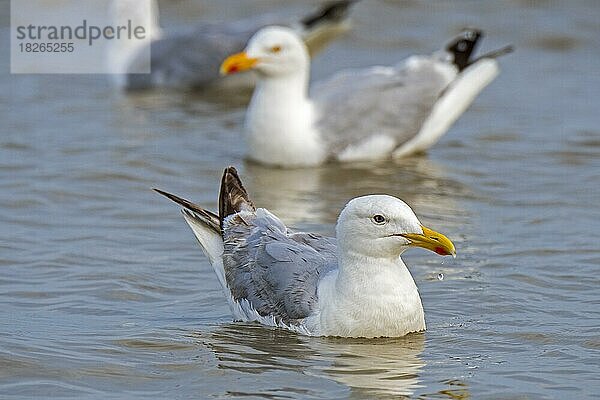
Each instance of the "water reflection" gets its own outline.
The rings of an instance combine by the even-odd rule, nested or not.
[[[192,115],[196,112],[210,109],[227,110],[236,109],[244,111],[251,97],[252,90],[231,90],[225,87],[221,88],[208,88],[201,91],[189,90],[180,90],[164,89],[149,91],[127,93],[118,95],[121,103],[126,104],[134,110],[140,110],[149,112],[173,109],[179,109]]]
[[[419,396],[419,399],[440,399],[463,400],[467,400],[471,398],[471,394],[468,385],[464,382],[460,380],[451,379],[453,380],[447,380],[441,383],[448,386],[446,388],[432,394],[426,394]]]
[[[337,382],[345,384],[352,389],[352,397],[359,398],[411,396],[420,385],[419,373],[426,364],[420,357],[424,347],[424,333],[417,333],[398,338],[385,338],[373,340],[361,339],[323,338],[315,340],[312,344],[317,351],[324,356],[333,360],[331,366],[323,368],[320,372]]]
[[[446,175],[444,167],[426,157],[413,157],[401,160],[348,165],[342,164],[329,165],[317,168],[291,170],[266,168],[260,165],[248,163],[242,173],[246,186],[257,205],[268,208],[289,224],[293,224],[301,221],[334,223],[340,210],[348,200],[354,197],[367,194],[384,193],[400,197],[414,208],[419,215],[456,216],[458,209],[456,198],[470,196],[470,189]]]
[[[213,352],[218,360],[218,368],[231,369],[240,372],[259,374],[275,370],[295,371],[310,376],[328,379],[344,385],[350,389],[352,398],[359,398],[411,396],[419,386],[419,374],[425,363],[420,357],[424,347],[424,334],[418,333],[399,338],[365,339],[330,338],[314,338],[301,336],[279,329],[270,329],[256,325],[235,323],[221,326],[211,333],[194,335]]]

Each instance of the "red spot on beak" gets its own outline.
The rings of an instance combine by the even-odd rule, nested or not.
[[[436,254],[444,256],[446,255],[450,255],[450,253],[445,249],[441,247],[436,247],[434,250]]]
[[[231,66],[227,72],[230,73],[235,73],[239,72],[239,67],[235,65]]]

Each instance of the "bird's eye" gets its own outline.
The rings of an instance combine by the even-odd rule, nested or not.
[[[275,54],[280,52],[282,50],[281,46],[277,45],[272,47],[271,47],[270,51],[271,53],[275,53]]]
[[[383,215],[377,214],[372,217],[373,222],[380,225],[385,223],[386,221],[385,217]]]

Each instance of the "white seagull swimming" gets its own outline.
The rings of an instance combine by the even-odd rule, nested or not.
[[[429,56],[414,56],[395,66],[342,71],[326,81],[317,83],[308,96],[310,60],[305,46],[296,33],[286,27],[270,26],[260,30],[252,37],[244,51],[228,57],[221,66],[221,73],[227,75],[252,69],[258,72],[258,82],[247,111],[245,124],[249,158],[260,163],[286,167],[319,165],[328,161],[353,161],[379,159],[391,156],[399,157],[426,150],[436,142],[468,107],[479,92],[500,73],[496,57],[512,50],[509,46],[474,59],[470,58],[482,34],[480,30],[468,30],[455,39],[442,51]]]
[[[159,12],[156,0],[149,0],[151,3],[135,0],[113,0],[111,7],[112,17],[116,25],[126,24],[128,20],[133,20],[148,28],[151,34],[150,49],[131,40],[116,41],[110,49],[108,60],[111,70],[114,74],[117,85],[129,90],[136,90],[157,87],[186,88],[203,88],[216,85],[240,89],[251,88],[255,82],[254,74],[245,74],[243,78],[224,80],[219,74],[219,67],[224,58],[231,53],[241,51],[251,36],[263,27],[277,23],[289,26],[301,37],[312,55],[348,29],[348,14],[350,6],[357,0],[338,0],[327,3],[318,10],[296,21],[282,21],[281,17],[269,14],[249,19],[225,23],[201,24],[174,31],[164,31],[159,24]],[[147,62],[150,57],[150,74],[129,73],[137,65]],[[143,8],[149,3],[150,9]]]
[[[218,215],[184,199],[162,191],[156,191],[182,206],[184,216],[212,265],[225,293],[235,320],[256,321],[266,325],[283,327],[305,335],[355,337],[397,337],[425,329],[424,313],[417,287],[400,255],[411,246],[423,247],[442,255],[456,255],[454,245],[447,237],[423,226],[408,205],[395,197],[384,195],[370,195],[352,199],[341,212],[336,227],[336,238],[330,238],[311,233],[295,233],[289,230],[280,219],[265,209],[254,207],[234,168],[229,166],[224,172],[221,184]]]

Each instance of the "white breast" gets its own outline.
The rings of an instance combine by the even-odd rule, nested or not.
[[[283,101],[279,103],[277,107],[271,107],[269,103],[263,102],[261,97],[255,96],[249,106],[246,124],[248,152],[251,158],[260,163],[283,166],[307,166],[320,164],[325,159],[325,152],[320,142],[318,133],[313,128],[313,119],[312,104],[308,102],[303,102],[299,104],[287,104]]]
[[[406,267],[388,275],[371,276],[368,280],[362,280],[350,279],[346,280],[338,279],[337,272],[329,275],[320,283],[318,291],[320,312],[318,318],[313,318],[307,325],[316,335],[356,337],[399,337],[411,332],[421,331],[426,329],[423,309],[417,288]]]

